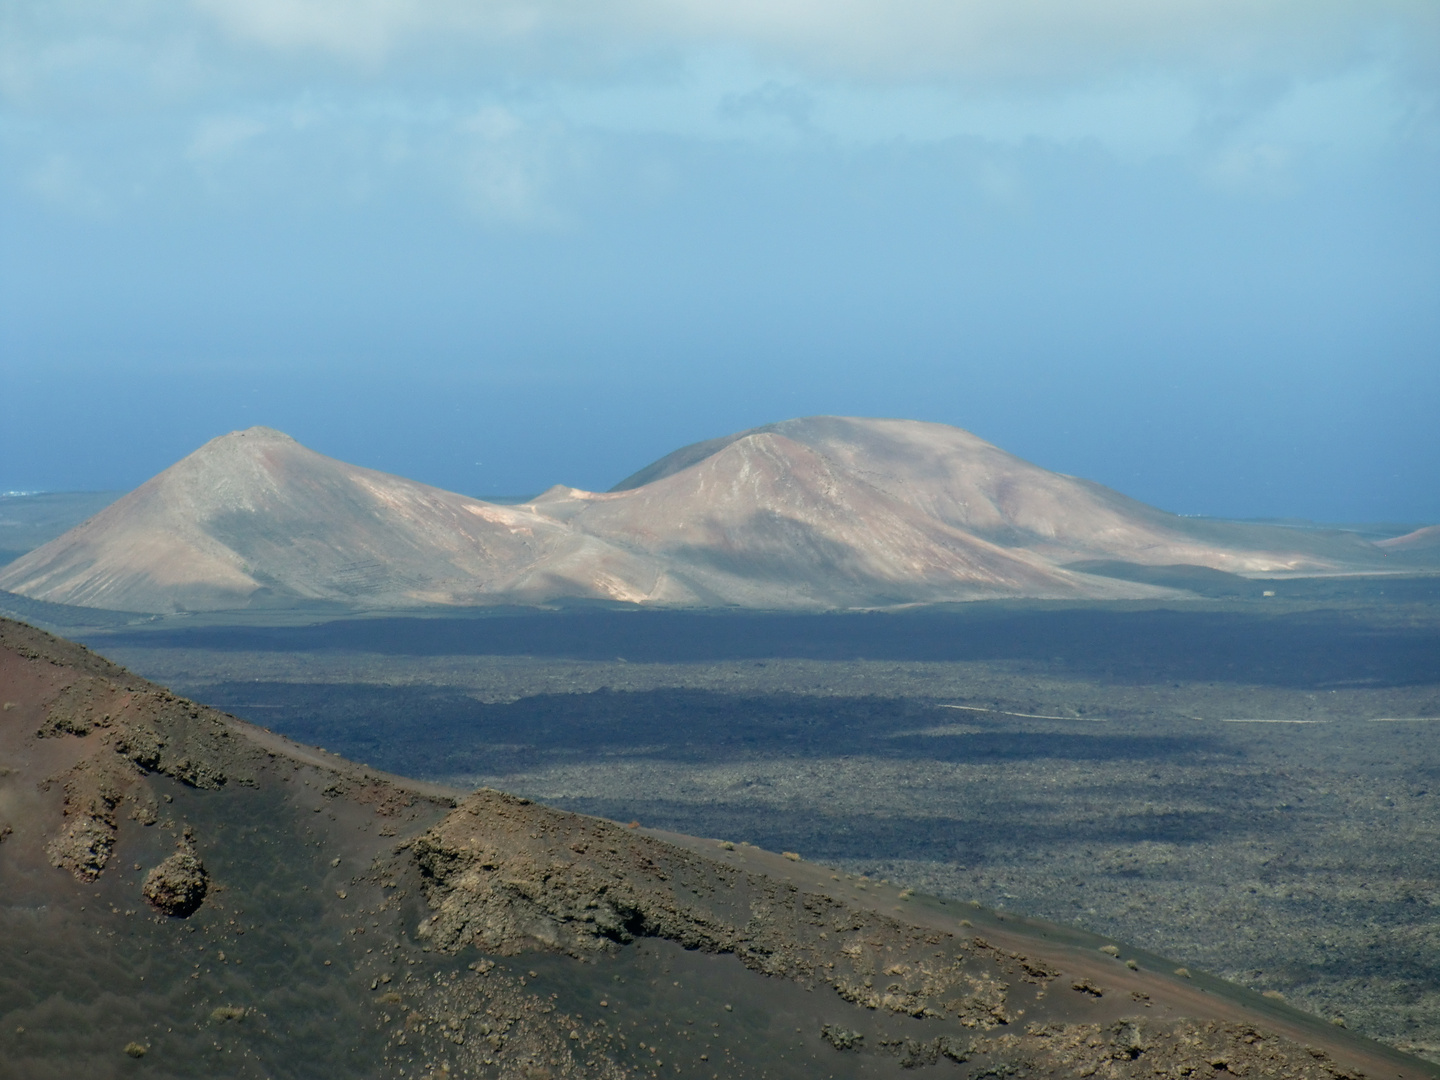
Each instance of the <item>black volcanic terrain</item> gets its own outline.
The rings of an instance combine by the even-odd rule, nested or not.
[[[86,637],[135,668],[268,727],[391,770],[464,787],[485,784],[579,811],[690,833],[744,839],[959,900],[1012,909],[1117,937],[1264,991],[1420,1054],[1440,1053],[1439,829],[1440,579],[1388,577],[1221,581],[1216,600],[1114,604],[990,603],[892,613],[801,615],[613,611],[524,613],[462,618],[366,618],[287,626],[206,626],[198,616]]]
[[[605,1077],[1078,1076],[1423,1077],[1435,1069],[1268,999],[1106,938],[950,901],[743,843],[701,839],[547,808],[522,797],[408,781],[300,744],[174,695],[76,646],[10,621],[0,622],[0,1074],[9,1077]]]

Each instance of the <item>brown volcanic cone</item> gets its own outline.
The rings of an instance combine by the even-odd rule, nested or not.
[[[254,428],[217,438],[73,530],[16,561],[0,573],[0,588],[49,602],[132,611],[237,609],[259,601],[307,600],[376,607],[480,603],[494,593],[541,601],[555,595],[606,598],[644,592],[630,581],[654,576],[630,558],[524,509],[494,505],[325,457],[270,428]]]

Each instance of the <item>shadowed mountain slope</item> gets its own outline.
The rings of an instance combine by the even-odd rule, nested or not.
[[[927,898],[757,848],[664,833],[554,810],[486,789],[467,795],[374,772],[174,696],[79,647],[0,619],[0,1077],[55,1077],[489,1077],[503,1080],[657,1076],[795,1077],[1036,1076],[1260,1075],[1315,1080],[1435,1077],[1435,1068],[1203,974],[1176,974],[1159,958],[1054,925]]]
[[[1440,524],[1419,529],[1407,534],[1377,542],[1376,546],[1382,550],[1387,557],[1396,558],[1417,563],[1433,565],[1440,564]]]

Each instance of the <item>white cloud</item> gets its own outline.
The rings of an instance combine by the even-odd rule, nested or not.
[[[253,117],[243,116],[221,116],[202,119],[187,151],[187,157],[195,161],[211,161],[228,156],[236,151],[245,143],[266,131],[267,125]]]
[[[993,204],[1014,211],[1024,209],[1028,203],[1023,175],[1013,165],[991,158],[985,158],[978,163],[975,172],[975,186]]]
[[[457,179],[463,205],[477,218],[492,223],[527,226],[558,224],[558,215],[545,199],[545,172],[542,162],[514,148],[501,147],[472,151],[464,160]]]
[[[110,200],[102,187],[88,176],[82,168],[68,155],[61,153],[52,153],[31,169],[26,178],[26,187],[42,200],[56,207],[86,215],[101,215],[110,209]]]
[[[203,177],[211,194],[254,186],[320,198],[329,190],[357,199],[418,184],[488,221],[554,223],[571,192],[588,182],[587,147],[656,135],[719,144],[744,143],[774,151],[821,142],[846,148],[967,138],[994,144],[999,160],[1029,139],[1064,145],[1090,141],[1129,161],[1164,155],[1190,160],[1209,183],[1222,191],[1285,191],[1312,146],[1338,146],[1361,155],[1416,128],[1434,133],[1440,5],[1431,0],[748,0],[208,0],[173,6],[149,0],[14,0],[0,47],[0,147],[30,194],[67,206],[98,206],[108,187],[160,192],[179,175]],[[1002,205],[1025,203],[1023,177],[985,167],[971,186]]]
[[[488,140],[498,140],[517,134],[523,129],[523,123],[512,111],[501,106],[491,104],[483,107],[461,121],[457,126],[461,131],[479,136]]]
[[[563,224],[563,218],[551,196],[563,170],[568,133],[528,123],[513,111],[492,102],[462,116],[453,125],[454,141],[448,140],[443,131],[436,132],[431,141],[433,155],[431,165],[455,189],[466,212],[478,220],[495,225],[548,228]]]
[[[1204,163],[1203,174],[1206,180],[1216,187],[1234,194],[1279,196],[1291,193],[1295,187],[1292,172],[1295,154],[1289,147],[1264,143],[1230,146],[1213,155]]]
[[[442,42],[526,50],[521,66],[546,52],[568,69],[603,66],[605,58],[623,64],[646,52],[722,47],[748,50],[770,62],[822,77],[897,80],[951,79],[975,83],[1020,81],[1053,85],[1111,77],[1118,71],[1172,69],[1230,77],[1263,73],[1305,78],[1345,68],[1385,50],[1407,53],[1420,68],[1433,67],[1440,15],[1433,0],[596,0],[583,4],[557,0],[195,0],[197,7],[238,38],[276,50],[318,50],[375,63]]]

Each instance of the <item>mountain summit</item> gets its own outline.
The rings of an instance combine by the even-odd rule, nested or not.
[[[621,482],[613,491],[637,491],[698,468],[736,446],[764,436],[779,437],[811,450],[840,472],[929,519],[1013,552],[1029,551],[1050,561],[1113,560],[1150,565],[1189,564],[1236,573],[1326,572],[1357,561],[1375,562],[1374,546],[1357,538],[1327,534],[1318,538],[1279,528],[1199,521],[1161,511],[1094,482],[1052,472],[1018,458],[964,430],[943,424],[904,420],[822,416],[790,420],[681,448]]]
[[[541,600],[553,594],[630,599],[599,584],[616,578],[611,562],[623,569],[633,560],[530,510],[491,504],[324,457],[274,429],[257,427],[216,438],[73,530],[12,563],[0,576],[0,587],[38,599],[91,607],[141,611],[212,610],[301,601],[384,608],[483,603],[492,595]],[[570,580],[564,564],[578,557],[593,580]]]
[[[815,417],[769,425],[676,450],[604,494],[557,486],[526,505],[496,505],[324,457],[274,429],[258,427],[216,438],[86,522],[0,571],[0,588],[52,603],[154,612],[322,603],[372,609],[586,600],[672,605],[771,608],[837,608],[1011,597],[1074,599],[1154,596],[1157,587],[1079,572],[1068,564],[1192,565],[1241,574],[1319,573],[1384,564],[1384,551],[1358,537],[1186,519],[1155,509],[1094,483],[1041,469],[955,427],[904,420]]]

